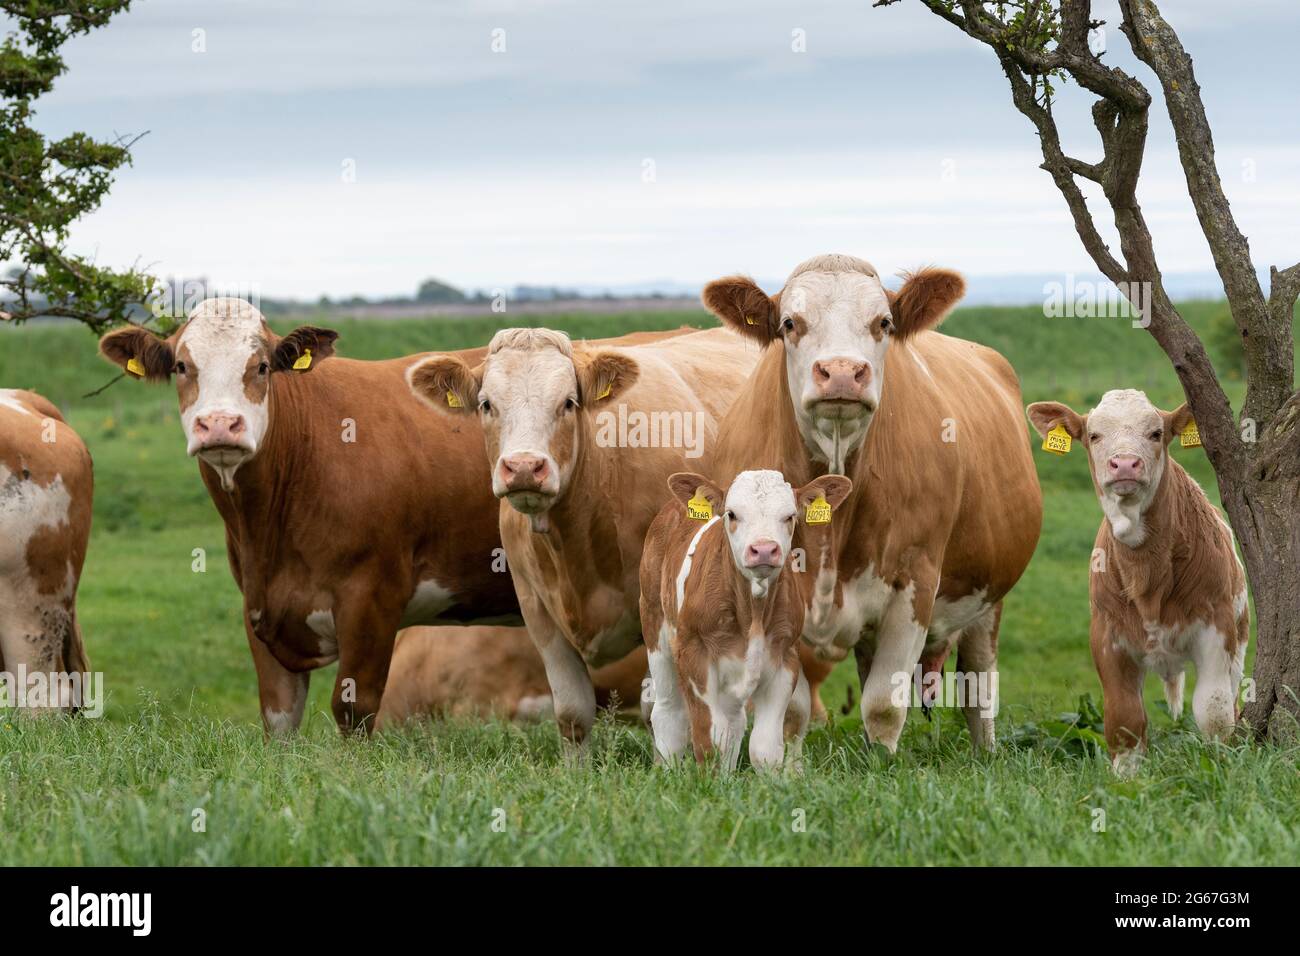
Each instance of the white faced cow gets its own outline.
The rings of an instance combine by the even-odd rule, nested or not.
[[[754,348],[726,330],[716,329],[628,347],[602,348],[572,344],[566,335],[546,329],[508,329],[495,334],[482,365],[451,356],[429,359],[411,368],[411,387],[450,421],[477,414],[490,466],[480,480],[501,500],[500,531],[525,622],[545,664],[559,725],[567,743],[581,749],[594,720],[595,700],[588,669],[620,659],[640,643],[638,567],[647,528],[665,500],[667,476],[706,461],[718,420],[755,363]]]
[[[1039,402],[1028,406],[1029,420],[1043,436],[1059,426],[1084,447],[1103,514],[1096,540],[1090,578],[1092,655],[1103,687],[1105,734],[1113,765],[1121,774],[1133,770],[1147,741],[1142,685],[1148,670],[1161,675],[1169,708],[1176,718],[1182,711],[1186,665],[1194,662],[1197,676],[1192,705],[1196,722],[1204,734],[1222,739],[1232,731],[1249,635],[1249,613],[1245,575],[1235,550],[1231,531],[1194,479],[1167,453],[1170,444],[1192,419],[1186,404],[1171,412],[1159,410],[1138,390],[1108,391],[1092,411],[1082,416],[1060,402]]]
[[[896,293],[885,288],[872,265],[855,257],[824,254],[797,266],[779,293],[769,297],[748,278],[733,276],[708,284],[703,302],[728,325],[765,346],[767,351],[721,426],[712,475],[723,483],[749,468],[778,469],[795,486],[832,472],[850,477],[854,487],[829,528],[799,527],[795,544],[807,548],[808,572],[796,576],[807,607],[802,635],[828,658],[840,658],[855,647],[863,686],[861,705],[867,739],[896,750],[919,660],[940,661],[955,642],[958,653],[956,687],[975,747],[993,747],[996,704],[996,645],[1002,599],[1019,578],[1034,551],[1041,525],[1041,497],[1021,415],[1018,381],[1006,359],[988,348],[931,331],[965,292],[960,275],[931,268],[910,275]]]

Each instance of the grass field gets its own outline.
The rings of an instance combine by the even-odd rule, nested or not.
[[[913,712],[896,759],[864,751],[856,708],[840,713],[852,690],[852,663],[840,667],[822,693],[836,723],[809,736],[804,778],[758,778],[747,768],[732,779],[653,768],[648,733],[609,714],[598,723],[588,767],[564,767],[555,728],[447,721],[362,743],[338,739],[327,706],[333,673],[315,675],[303,734],[292,743],[263,744],[253,672],[240,622],[240,598],[226,567],[222,526],[184,449],[173,390],[124,381],[91,399],[81,397],[113,376],[89,333],[72,326],[0,328],[0,387],[32,387],[58,402],[91,449],[96,467],[95,525],[78,606],[92,667],[105,673],[109,696],[106,720],[16,720],[0,713],[0,832],[20,835],[5,843],[5,863],[179,864],[232,863],[850,863],[854,864],[1031,863],[1292,864],[1300,855],[1300,752],[1243,744],[1207,745],[1156,708],[1158,682],[1149,681],[1154,750],[1138,778],[1118,783],[1092,747],[1057,718],[1100,690],[1087,650],[1087,565],[1099,515],[1083,457],[1036,454],[1047,507],[1042,540],[1026,576],[1007,601],[1000,643],[1000,750],[991,757],[972,757],[959,713],[938,710],[932,723]],[[1031,307],[962,309],[947,322],[947,332],[991,344],[1008,356],[1021,374],[1025,400],[1061,399],[1085,410],[1109,387],[1140,387],[1166,409],[1181,401],[1175,377],[1149,335],[1121,319],[1048,319]],[[487,320],[334,321],[341,354],[371,359],[483,343],[496,325]],[[709,321],[705,315],[547,316],[545,322],[583,337]],[[1212,473],[1199,449],[1173,452],[1216,498]],[[1225,308],[1220,303],[1189,303],[1184,313],[1204,331]],[[207,573],[191,570],[194,548],[206,550]],[[1240,400],[1240,381],[1228,381],[1232,399]]]

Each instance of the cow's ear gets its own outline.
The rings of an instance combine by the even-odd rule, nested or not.
[[[1080,415],[1067,405],[1057,402],[1037,402],[1027,406],[1027,417],[1040,436],[1046,437],[1047,433],[1058,425],[1063,425],[1074,440],[1083,440],[1086,418]]]
[[[454,356],[442,355],[428,358],[410,367],[407,372],[408,384],[414,394],[438,410],[450,413],[472,413],[478,409],[481,367],[477,372],[469,367],[463,360]]]
[[[798,509],[802,512],[820,496],[824,496],[833,511],[844,502],[852,490],[852,482],[848,477],[837,475],[825,475],[814,479],[800,488],[795,493]]]
[[[696,473],[673,473],[668,479],[668,487],[672,495],[684,506],[698,495],[709,501],[715,515],[721,514],[725,505],[725,492],[709,478]]]
[[[1192,413],[1187,403],[1184,403],[1172,412],[1160,411],[1164,424],[1164,441],[1167,446],[1175,437],[1179,436],[1193,419]]]
[[[886,290],[892,312],[895,338],[905,339],[921,331],[936,327],[965,293],[965,282],[961,275],[951,270],[936,268],[924,268],[912,273],[905,273],[903,286],[896,292]]]
[[[585,405],[594,405],[614,399],[631,387],[639,379],[639,366],[635,360],[618,352],[608,351],[598,351],[585,356],[581,353],[574,354],[578,372],[579,400]]]
[[[301,326],[279,340],[275,348],[273,363],[273,371],[307,371],[320,361],[334,354],[334,343],[338,337],[338,333],[332,330],[308,326]]]
[[[702,300],[704,305],[732,329],[757,341],[765,346],[777,337],[778,328],[779,298],[767,296],[749,277],[734,275],[712,281],[703,289]]]
[[[133,377],[154,381],[167,381],[172,374],[175,364],[175,357],[170,343],[148,330],[137,326],[130,326],[107,333],[101,339],[99,345],[101,354],[122,368]]]

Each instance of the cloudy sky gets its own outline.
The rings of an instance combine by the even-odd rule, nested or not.
[[[485,289],[525,283],[615,286],[656,282],[695,284],[733,270],[779,281],[799,259],[827,250],[862,254],[884,271],[937,262],[980,275],[1091,271],[1040,159],[1032,128],[1014,109],[994,56],[909,0],[884,10],[862,0],[660,2],[505,0],[138,0],[130,12],[68,48],[69,72],[38,106],[38,125],[51,134],[80,128],[101,137],[148,131],[103,209],[76,228],[74,246],[110,265],[140,261],[163,274],[200,275],[279,297],[406,294],[427,276]],[[1300,132],[1294,59],[1300,7],[1294,0],[1163,0],[1162,8],[1193,54],[1212,122],[1226,188],[1260,265],[1300,259]],[[1155,113],[1141,193],[1166,272],[1198,272],[1213,268],[1188,203],[1161,105]],[[1077,154],[1095,156],[1084,100],[1067,97],[1061,104]],[[1111,21],[1108,58],[1130,69],[1158,94],[1157,83],[1128,53],[1110,2],[1097,9]]]

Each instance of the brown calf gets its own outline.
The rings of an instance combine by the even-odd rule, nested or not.
[[[1091,649],[1103,689],[1105,734],[1113,765],[1119,773],[1133,770],[1147,742],[1147,718],[1141,693],[1145,673],[1153,670],[1164,680],[1167,703],[1176,719],[1182,710],[1186,664],[1195,663],[1197,675],[1192,707],[1197,724],[1207,736],[1225,738],[1233,729],[1249,634],[1249,614],[1245,576],[1229,528],[1200,487],[1168,453],[1169,445],[1192,421],[1186,404],[1171,412],[1158,410],[1140,390],[1108,391],[1093,410],[1085,416],[1058,402],[1038,402],[1027,407],[1030,421],[1042,436],[1059,427],[1084,447],[1104,517],[1097,534],[1090,577]]]

